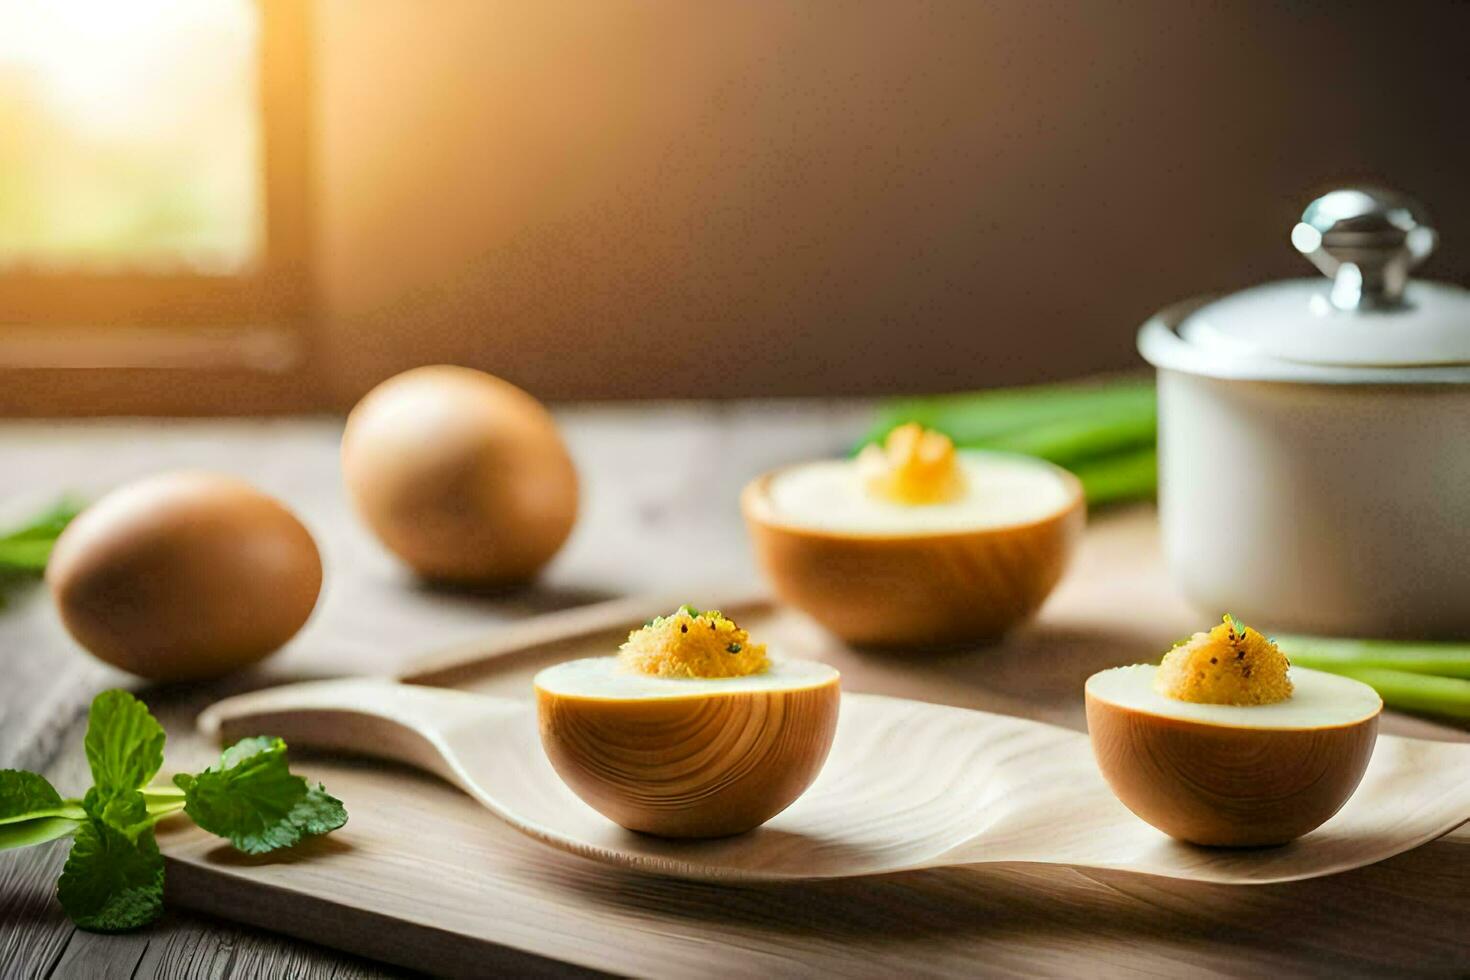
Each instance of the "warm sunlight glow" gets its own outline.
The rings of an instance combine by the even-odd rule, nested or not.
[[[258,257],[264,235],[257,74],[258,12],[252,0],[0,0],[0,266],[93,271],[146,270],[227,273],[241,270]]]

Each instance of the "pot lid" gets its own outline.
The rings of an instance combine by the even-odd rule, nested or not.
[[[1227,376],[1262,376],[1262,372],[1285,379],[1322,380],[1327,369],[1375,369],[1367,372],[1380,377],[1386,369],[1441,368],[1470,365],[1470,290],[1439,283],[1409,280],[1408,271],[1429,255],[1438,239],[1422,207],[1401,193],[1374,189],[1349,188],[1332,191],[1309,205],[1291,235],[1292,244],[1330,278],[1279,281],[1250,289],[1196,307],[1171,327],[1175,340],[1190,346],[1189,359],[1211,365],[1205,373]],[[1368,379],[1345,375],[1334,380],[1353,381]],[[1150,349],[1143,349],[1146,358],[1159,364]]]

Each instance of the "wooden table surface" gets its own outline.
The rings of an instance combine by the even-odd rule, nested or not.
[[[145,686],[92,660],[69,641],[40,589],[14,598],[0,616],[0,766],[42,770],[66,792],[84,784],[81,742],[87,705],[96,690],[119,685],[134,688],[174,731],[186,726],[201,705],[232,692],[282,681],[354,673],[389,673],[425,651],[486,636],[500,622],[634,592],[738,590],[758,582],[735,505],[741,484],[760,469],[843,450],[864,426],[863,406],[811,402],[578,408],[558,413],[583,479],[583,511],[576,534],[537,587],[493,597],[426,589],[402,573],[350,516],[336,467],[340,422],[334,419],[175,422],[19,423],[0,425],[0,522],[21,518],[65,492],[91,499],[120,482],[165,468],[200,467],[236,473],[289,503],[318,537],[326,567],[326,588],[314,619],[293,643],[259,669],[211,685]],[[1125,972],[1130,964],[1151,973],[1368,975],[1388,969],[1427,976],[1470,973],[1470,831],[1462,829],[1443,841],[1354,875],[1272,889],[1235,889],[1225,903],[1210,889],[1178,890],[1124,876],[1090,875],[1081,893],[1098,909],[1032,907],[1031,871],[999,873],[986,916],[996,958],[965,968],[1007,974],[1045,970],[1047,945],[1079,943],[1079,924],[1104,909],[1108,935],[1150,947],[1136,964],[1114,954],[1097,972]],[[149,929],[123,936],[96,936],[71,928],[53,898],[66,847],[57,845],[0,854],[0,976],[121,977],[389,976],[399,971],[316,946],[174,909]],[[1076,691],[1029,691],[1013,657],[997,665],[996,683],[1053,721],[1075,716]],[[946,928],[975,928],[936,907],[932,935],[908,937],[918,950],[942,951]],[[1399,732],[1456,737],[1425,722],[1399,718],[1393,724]],[[955,969],[952,959],[918,956],[915,973]],[[1281,943],[1262,942],[1258,916],[1279,920]],[[1197,895],[1203,908],[1180,912],[1183,893]],[[881,909],[862,918],[881,928]],[[1287,897],[1300,914],[1282,918]],[[1109,534],[1106,518],[1093,533]]]

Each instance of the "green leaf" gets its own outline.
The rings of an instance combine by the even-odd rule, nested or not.
[[[72,500],[64,499],[31,520],[31,522],[0,537],[0,542],[43,539],[55,539],[80,512],[82,508],[81,504]]]
[[[27,771],[7,769],[0,771],[0,825],[43,815],[54,815],[63,809],[64,802],[58,793],[43,776]]]
[[[27,524],[0,537],[0,570],[26,576],[35,576],[43,572],[56,539],[81,509],[75,502],[62,501]]]
[[[144,795],[138,790],[116,791],[106,791],[94,786],[88,790],[83,800],[83,809],[88,816],[130,836],[136,835],[140,828],[149,825],[149,810]]]
[[[22,770],[0,770],[0,851],[47,842],[72,833],[85,817],[85,811],[74,803],[63,800],[54,788],[40,775]]]
[[[38,574],[44,571],[54,544],[54,540],[44,539],[0,541],[0,567],[11,570]]]
[[[88,814],[74,802],[66,801],[44,778],[17,768],[0,768],[0,852],[68,836]]]
[[[98,695],[91,705],[88,729],[85,738],[85,750],[96,788],[104,794],[123,793],[143,787],[161,769],[165,732],[143,703],[123,690],[108,690]]]
[[[57,888],[58,899],[70,918],[81,928],[101,932],[115,932],[137,928],[155,920],[162,910],[164,863],[150,829],[145,829],[134,838],[99,820],[91,817],[80,825]]]
[[[288,770],[285,742],[278,738],[255,737],[242,740],[224,752],[219,763],[196,775],[178,774],[173,781],[185,792],[185,812],[203,829],[230,840],[236,848],[246,853],[258,854],[292,846],[306,836],[326,833],[345,825],[348,816],[341,802]]]
[[[77,808],[78,819],[65,816],[40,816],[0,825],[0,851],[45,843],[74,833],[83,822],[84,814]]]

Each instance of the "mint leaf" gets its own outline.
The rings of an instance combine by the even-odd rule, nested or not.
[[[43,815],[52,815],[63,810],[64,802],[57,791],[40,775],[26,771],[6,769],[0,771],[0,825]]]
[[[0,851],[45,843],[74,833],[82,823],[83,819],[64,816],[39,816],[0,825]]]
[[[197,775],[179,774],[173,780],[185,793],[185,812],[203,829],[230,840],[237,849],[249,854],[259,854],[294,845],[304,837],[330,832],[346,824],[347,814],[341,802],[325,792],[320,785],[314,787],[288,770],[285,742],[278,738],[255,737],[241,740],[222,754],[220,761]]]
[[[47,842],[72,833],[86,814],[74,803],[65,802],[47,780],[37,774],[19,770],[0,770],[0,851]]]
[[[94,786],[86,792],[82,805],[87,815],[129,836],[135,836],[141,827],[149,824],[149,809],[143,793],[136,790],[106,792]]]
[[[114,932],[136,928],[155,920],[162,910],[164,864],[151,830],[146,827],[134,838],[95,818],[89,818],[78,827],[75,840],[57,887],[58,899],[70,918],[81,928],[101,932]]]
[[[79,505],[70,501],[63,501],[35,518],[30,524],[0,536],[0,570],[23,576],[35,576],[43,572],[55,541],[68,524],[80,511]]]
[[[11,531],[0,537],[0,542],[8,542],[30,540],[52,540],[58,537],[66,527],[82,510],[82,505],[75,500],[63,499],[32,519],[30,523]]]
[[[0,541],[0,567],[19,572],[26,572],[38,575],[44,571],[54,545],[54,540],[38,539]]]
[[[144,786],[161,768],[165,733],[143,703],[124,690],[109,690],[101,693],[92,702],[84,745],[96,788],[104,794],[136,790]]]

